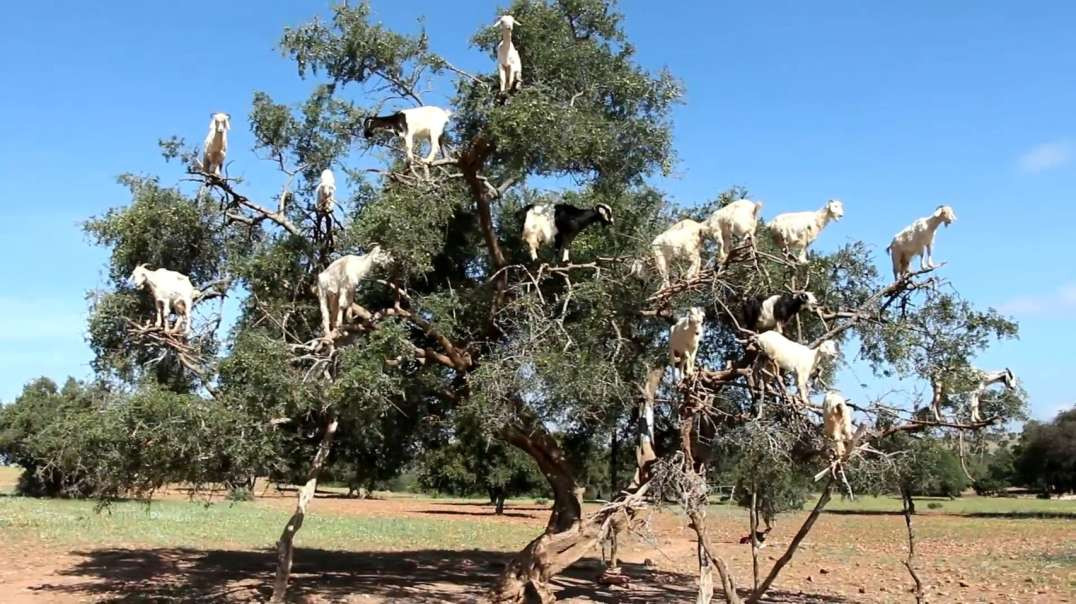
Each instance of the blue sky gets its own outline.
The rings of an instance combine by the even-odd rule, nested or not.
[[[847,217],[827,230],[817,244],[823,250],[857,238],[875,244],[878,263],[893,232],[942,203],[954,205],[960,220],[939,235],[935,258],[949,262],[943,272],[957,290],[980,305],[997,307],[1021,322],[1021,340],[998,345],[980,360],[983,367],[1011,366],[1032,396],[1032,415],[1043,418],[1076,401],[1070,340],[1076,335],[1076,271],[1072,249],[1076,209],[1076,48],[1070,35],[1076,7],[1070,3],[948,2],[865,3],[861,2],[665,3],[631,0],[620,5],[640,61],[650,68],[669,67],[687,86],[686,103],[675,110],[677,163],[674,175],[657,183],[682,205],[708,199],[734,183],[747,186],[765,205],[764,214],[818,207],[828,196],[844,199]],[[274,48],[283,28],[327,11],[327,3],[275,2],[94,3],[80,2],[15,3],[4,10],[11,26],[0,39],[0,142],[0,192],[5,218],[0,224],[0,281],[9,285],[0,291],[0,400],[9,400],[35,375],[88,377],[90,353],[83,339],[87,291],[104,284],[104,253],[87,243],[77,223],[127,199],[113,178],[122,172],[155,173],[173,183],[178,168],[161,163],[155,141],[175,133],[199,143],[212,110],[232,113],[231,173],[255,177],[271,172],[252,152],[246,117],[254,90],[265,90],[282,102],[304,99],[310,87]],[[376,17],[393,27],[413,30],[424,14],[434,49],[468,71],[492,70],[490,58],[467,44],[475,29],[494,21],[496,2],[374,1]],[[263,177],[252,191],[267,198],[280,184]],[[846,382],[865,375],[849,369]]]

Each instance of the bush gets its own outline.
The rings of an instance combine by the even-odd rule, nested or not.
[[[255,498],[253,493],[248,487],[235,487],[228,492],[227,500],[234,502],[242,502],[253,501]]]
[[[943,504],[939,502],[929,502],[927,505],[928,509],[933,509],[931,510],[940,509],[943,507]]]

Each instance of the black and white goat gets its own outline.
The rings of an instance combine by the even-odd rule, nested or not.
[[[775,295],[764,298],[755,298],[746,300],[743,305],[742,312],[744,321],[741,327],[761,333],[773,329],[782,334],[785,324],[797,315],[802,308],[813,309],[817,304],[817,298],[810,292],[804,291]]]
[[[424,161],[429,164],[441,150],[441,138],[452,112],[435,106],[422,106],[403,110],[390,115],[367,117],[364,121],[364,136],[369,139],[377,129],[389,130],[403,139],[408,163],[412,160],[415,137],[429,138],[430,150]]]
[[[590,209],[580,208],[567,204],[545,204],[530,204],[518,211],[525,214],[522,236],[529,249],[532,260],[536,260],[539,247],[553,240],[555,249],[562,252],[561,262],[569,262],[569,247],[576,236],[584,229],[596,222],[606,225],[614,224],[611,206],[601,203]]]

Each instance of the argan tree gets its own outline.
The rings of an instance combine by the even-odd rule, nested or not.
[[[750,595],[761,599],[809,531],[834,486],[881,454],[870,444],[893,433],[982,429],[1012,416],[1020,402],[987,402],[983,422],[972,424],[959,416],[973,356],[994,338],[1012,336],[1016,327],[995,313],[976,311],[929,271],[884,284],[870,260],[871,246],[857,242],[798,266],[774,249],[760,226],[757,247],[737,246],[726,263],[658,291],[647,243],[676,218],[701,218],[747,192],[735,189],[687,211],[668,206],[648,180],[673,166],[670,110],[682,93],[674,77],[640,68],[615,7],[605,0],[518,1],[506,10],[520,22],[512,35],[523,62],[523,87],[507,95],[498,93],[493,59],[498,38],[491,15],[475,15],[474,45],[491,59],[487,73],[466,73],[429,49],[427,32],[396,33],[372,22],[368,5],[336,6],[331,17],[286,30],[279,45],[313,90],[297,107],[278,104],[268,92],[255,92],[249,118],[258,151],[277,171],[274,199],[254,199],[249,182],[202,171],[197,152],[177,137],[161,142],[167,158],[184,161],[190,181],[173,188],[150,178],[125,177],[132,203],[88,222],[89,234],[111,249],[109,290],[96,293],[90,330],[97,371],[129,392],[111,406],[121,408],[141,392],[169,393],[158,431],[174,430],[169,464],[147,457],[112,485],[146,492],[168,481],[274,473],[302,476],[296,509],[280,535],[274,601],[283,601],[298,534],[324,465],[339,455],[375,455],[389,467],[409,459],[409,448],[437,431],[496,441],[528,455],[547,482],[553,501],[547,527],[510,562],[489,595],[494,602],[553,601],[552,578],[601,543],[615,545],[617,533],[632,527],[640,509],[671,498],[681,503],[699,539],[699,603],[712,598],[716,567],[726,599],[739,601],[734,578],[711,547],[706,532],[707,470],[715,452],[734,451],[744,460],[818,477],[824,496],[789,548]],[[917,414],[915,400],[857,402],[859,432],[847,459],[835,459],[821,436],[817,410],[789,394],[781,376],[771,373],[739,322],[739,307],[747,297],[809,287],[821,304],[785,330],[800,343],[841,340],[846,360],[859,356],[881,374],[914,377],[934,386],[930,403],[947,415]],[[567,437],[614,433],[631,417],[637,432],[635,475],[612,501],[588,512],[581,503],[580,467],[568,453]],[[589,228],[572,243],[572,263],[559,263],[549,248],[533,263],[520,240],[521,208],[536,201],[611,206],[615,224]],[[184,272],[199,286],[197,333],[187,339],[146,326],[153,304],[125,280],[141,262]],[[403,156],[399,140],[386,131],[363,137],[364,118],[427,102],[433,89],[453,112],[442,158],[427,163]],[[342,254],[367,252],[376,245],[389,252],[393,262],[361,282],[344,326],[324,338],[314,286],[319,272]],[[708,324],[697,374],[678,383],[664,373],[668,326],[691,305],[705,308]],[[313,189],[324,168],[336,170],[342,205],[329,216],[319,215]],[[238,300],[240,311],[234,326],[224,331],[215,296]],[[184,409],[218,410],[223,420],[208,423]],[[834,366],[826,366],[820,378],[835,388]],[[848,202],[849,212],[869,210]]]

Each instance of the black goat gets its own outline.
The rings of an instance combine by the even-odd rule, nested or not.
[[[599,203],[593,209],[585,209],[562,203],[553,205],[549,204],[535,204],[524,207],[518,213],[525,214],[522,237],[529,247],[532,260],[536,260],[538,247],[552,239],[556,250],[562,250],[561,262],[569,262],[569,247],[574,238],[584,229],[597,221],[605,225],[613,224],[613,211],[608,205]]]
[[[765,298],[756,298],[748,300],[742,305],[743,322],[740,327],[761,333],[775,328],[779,333],[783,333],[784,325],[790,320],[806,305],[809,309],[817,304],[815,296],[810,292],[798,292],[775,295]]]

